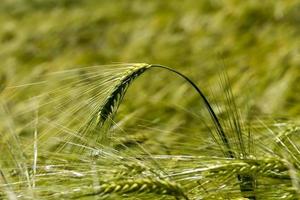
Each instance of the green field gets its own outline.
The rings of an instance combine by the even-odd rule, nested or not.
[[[193,200],[206,199],[300,199],[300,67],[300,2],[296,0],[279,1],[195,0],[171,1],[125,0],[1,0],[0,8],[0,199],[126,199],[130,200],[177,199]]]

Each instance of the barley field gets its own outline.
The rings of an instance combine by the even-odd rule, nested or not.
[[[136,0],[1,0],[0,9],[0,199],[14,200],[97,199],[120,200],[205,200],[216,199],[253,200],[300,199],[300,120],[300,1],[294,0],[285,1],[189,0],[176,1]]]

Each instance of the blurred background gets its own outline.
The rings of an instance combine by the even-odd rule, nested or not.
[[[295,117],[299,114],[300,69],[300,4],[299,0],[281,1],[265,1],[207,0],[161,1],[139,0],[128,1],[124,0],[17,0],[2,0],[0,6],[0,81],[1,85],[0,90],[6,85],[14,85],[30,81],[30,75],[69,68],[118,63],[130,63],[134,62],[157,63],[176,68],[184,72],[205,87],[216,83],[216,79],[223,68],[228,73],[234,90],[238,94],[246,98],[247,104],[253,103],[255,112],[262,114],[275,114],[283,117],[287,115]]]

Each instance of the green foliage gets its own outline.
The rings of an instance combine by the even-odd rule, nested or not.
[[[299,11],[300,5],[298,1],[216,1],[212,0],[160,1],[123,0],[119,1],[75,0],[3,0],[0,5],[0,59],[0,199],[190,199],[298,199],[300,188],[299,112],[300,108],[299,33]],[[135,62],[159,63],[163,65],[147,64],[136,64]]]

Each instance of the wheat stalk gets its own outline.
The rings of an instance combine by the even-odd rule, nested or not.
[[[231,149],[229,141],[219,120],[208,100],[204,94],[200,89],[193,81],[183,74],[171,68],[165,66],[154,64],[135,64],[127,71],[124,74],[120,79],[119,83],[113,89],[104,102],[102,106],[101,106],[97,115],[97,120],[98,128],[103,126],[106,120],[113,117],[113,115],[117,110],[122,101],[127,89],[132,81],[141,75],[147,70],[151,68],[158,68],[167,70],[174,73],[182,78],[190,84],[196,91],[200,96],[201,99],[204,103],[214,123],[220,138],[225,146],[225,153],[227,157],[234,158],[234,154]]]

